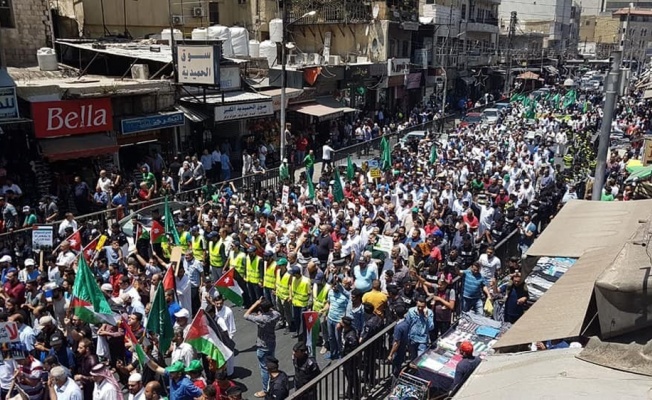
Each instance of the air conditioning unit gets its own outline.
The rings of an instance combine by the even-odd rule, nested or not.
[[[321,65],[321,58],[320,54],[316,53],[314,53],[311,55],[312,63],[315,65]]]
[[[134,64],[131,68],[131,73],[132,79],[143,80],[148,80],[149,78],[149,66],[146,64]]]
[[[183,25],[183,16],[181,15],[172,15],[172,24],[175,25]]]
[[[328,64],[331,65],[340,65],[340,56],[338,55],[330,55],[328,59]]]
[[[204,16],[204,12],[202,7],[193,7],[192,12],[193,17],[199,18]]]
[[[366,56],[357,56],[357,62],[360,63],[367,63],[369,62],[369,58]]]
[[[349,54],[347,60],[348,63],[352,64],[357,63],[358,57],[357,55]]]

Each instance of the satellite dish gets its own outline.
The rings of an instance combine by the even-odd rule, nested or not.
[[[377,18],[379,14],[379,5],[377,4],[376,3],[373,7],[372,11],[372,15],[374,19],[378,19]]]

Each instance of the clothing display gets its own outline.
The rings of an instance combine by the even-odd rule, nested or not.
[[[530,274],[525,280],[529,294],[529,298],[528,302],[530,305],[537,301],[543,294],[547,292],[554,283],[565,274],[565,272],[578,260],[573,258],[557,257],[541,257]]]

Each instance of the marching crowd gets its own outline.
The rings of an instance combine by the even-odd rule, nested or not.
[[[590,168],[592,145],[586,138],[598,128],[602,114],[599,97],[574,96],[562,109],[554,96],[520,99],[504,110],[498,122],[457,128],[444,137],[429,131],[425,138],[408,141],[389,150],[381,149],[379,178],[367,163],[325,168],[314,178],[284,179],[283,186],[256,190],[223,185],[208,197],[200,193],[195,205],[176,213],[152,214],[151,221],[133,220],[134,234],[128,238],[120,225],[78,227],[71,214],[61,236],[66,237],[52,254],[6,251],[0,255],[2,322],[14,322],[18,330],[19,344],[4,344],[0,372],[0,393],[3,398],[19,395],[34,400],[45,399],[146,400],[242,399],[242,388],[232,378],[238,357],[219,357],[236,351],[234,313],[242,312],[229,303],[245,306],[244,319],[257,326],[256,352],[261,379],[255,398],[286,399],[290,392],[288,374],[281,369],[276,354],[276,336],[283,331],[298,340],[293,348],[294,388],[299,389],[320,373],[315,351],[334,361],[346,356],[388,324],[396,321],[391,346],[385,353],[350,359],[345,365],[346,398],[359,399],[364,383],[372,381],[376,360],[392,363],[394,374],[448,330],[455,311],[483,313],[484,301],[503,299],[505,321],[514,322],[526,311],[528,294],[519,270],[520,256],[499,260],[494,247],[516,229],[519,254],[523,254],[564,203],[585,196],[578,184]],[[631,146],[624,153],[612,155],[608,180],[603,193],[605,200],[629,200],[624,164],[639,156],[639,147]],[[634,136],[650,130],[649,113],[633,96],[621,101],[616,125]],[[216,332],[222,350],[209,350],[190,338]],[[169,345],[165,347],[163,331],[151,328],[167,317],[173,326]],[[0,197],[3,216],[16,216],[7,197]],[[200,311],[211,328],[197,329],[193,321]],[[229,278],[235,281],[226,292],[215,286],[215,281],[228,283]],[[321,321],[316,327],[305,318],[311,312]],[[84,297],[96,283],[100,296]],[[78,286],[88,267],[93,278]],[[175,263],[172,242],[179,247],[181,256]],[[109,304],[110,311],[98,311],[97,304]],[[144,175],[143,186],[157,185]],[[301,398],[315,398],[310,391]],[[454,285],[459,275],[464,284]]]

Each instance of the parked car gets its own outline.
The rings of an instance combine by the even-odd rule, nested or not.
[[[482,119],[488,124],[492,125],[497,123],[499,119],[500,115],[500,111],[496,108],[487,108],[483,110],[482,115]]]
[[[413,140],[418,140],[418,141],[422,140],[426,138],[427,132],[422,130],[418,130],[420,131],[413,131],[408,133],[400,139],[398,144],[402,150],[407,148],[407,143],[408,143]]]
[[[482,121],[482,114],[478,112],[469,112],[462,118],[459,125],[462,127],[466,127],[467,126],[480,124]]]

